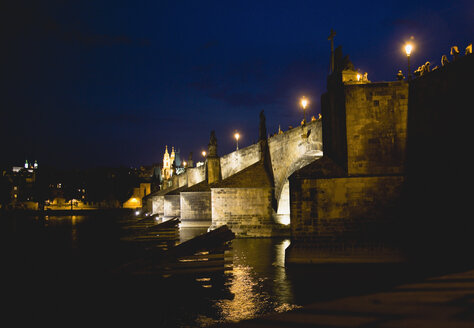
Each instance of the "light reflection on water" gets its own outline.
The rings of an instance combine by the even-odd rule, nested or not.
[[[285,249],[290,243],[289,239],[283,239],[254,238],[250,239],[235,239],[232,244],[234,253],[234,264],[227,287],[234,298],[213,299],[213,306],[215,310],[216,316],[212,318],[208,316],[200,315],[195,322],[202,327],[222,322],[237,322],[242,320],[254,318],[267,314],[277,312],[284,312],[299,307],[294,303],[291,282],[287,280],[284,264]]]
[[[70,240],[72,248],[77,248],[79,240],[79,234],[78,227],[80,223],[87,219],[87,216],[83,215],[63,215],[61,216],[52,216],[36,217],[37,220],[41,220],[44,227],[54,229],[70,229],[71,240]]]
[[[239,321],[243,319],[256,317],[255,316],[258,312],[260,307],[259,296],[255,291],[255,288],[258,287],[258,282],[252,275],[252,267],[238,265],[233,268],[232,274],[233,276],[229,287],[230,291],[234,296],[234,298],[230,300],[229,299],[217,300],[214,306],[219,309],[221,317],[229,321]]]

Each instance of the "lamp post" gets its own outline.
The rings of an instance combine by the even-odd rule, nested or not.
[[[412,51],[413,47],[411,44],[406,44],[405,47],[405,51],[407,56],[408,80],[411,80],[410,63],[410,55]]]
[[[234,133],[234,137],[236,140],[236,150],[240,149],[239,148],[238,143],[239,137],[240,139],[240,134],[237,132]]]
[[[202,153],[202,155],[205,159],[206,155],[206,151],[203,150]]]
[[[308,100],[303,96],[303,98],[301,100],[301,106],[303,107],[303,111],[304,115],[303,124],[306,124],[306,108],[308,104]]]

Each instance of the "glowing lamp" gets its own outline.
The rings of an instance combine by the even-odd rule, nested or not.
[[[303,124],[307,123],[306,122],[306,108],[309,102],[304,96],[301,100],[301,105],[303,108],[304,116],[303,120]]]
[[[240,137],[240,135],[237,131],[234,135],[234,137],[236,140],[236,150],[240,149],[239,148],[238,145],[238,141]]]
[[[413,49],[413,46],[409,43],[408,42],[405,46],[405,50],[407,57],[407,63],[408,79],[411,80],[410,63],[410,56]]]
[[[302,104],[303,109],[307,109],[306,108],[308,104],[308,101],[304,96],[301,101],[301,106]]]

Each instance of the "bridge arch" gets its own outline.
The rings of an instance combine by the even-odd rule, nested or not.
[[[275,197],[277,201],[277,210],[275,214],[275,219],[281,223],[289,223],[290,212],[289,193],[289,186],[288,177],[297,170],[307,165],[322,156],[322,129],[321,120],[308,122],[305,126],[300,126],[274,136],[269,139],[269,147],[274,179],[275,193]]]

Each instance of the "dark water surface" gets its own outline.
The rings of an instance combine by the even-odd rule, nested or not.
[[[139,276],[116,274],[124,264],[146,255],[146,251],[119,240],[123,233],[120,223],[121,214],[102,214],[82,216],[7,216],[1,218],[2,262],[4,297],[9,303],[2,311],[14,318],[17,324],[41,323],[64,326],[79,325],[99,325],[132,324],[136,326],[152,325],[156,327],[202,327],[257,317],[271,313],[287,311],[315,301],[368,292],[389,287],[402,281],[414,279],[413,272],[399,266],[329,266],[324,267],[300,266],[285,268],[284,261],[285,248],[290,244],[289,239],[270,239],[266,238],[236,239],[232,241],[233,267],[224,273],[211,274],[198,277],[172,277],[164,280],[152,275]],[[206,231],[200,228],[180,228],[180,242],[189,239]]]

